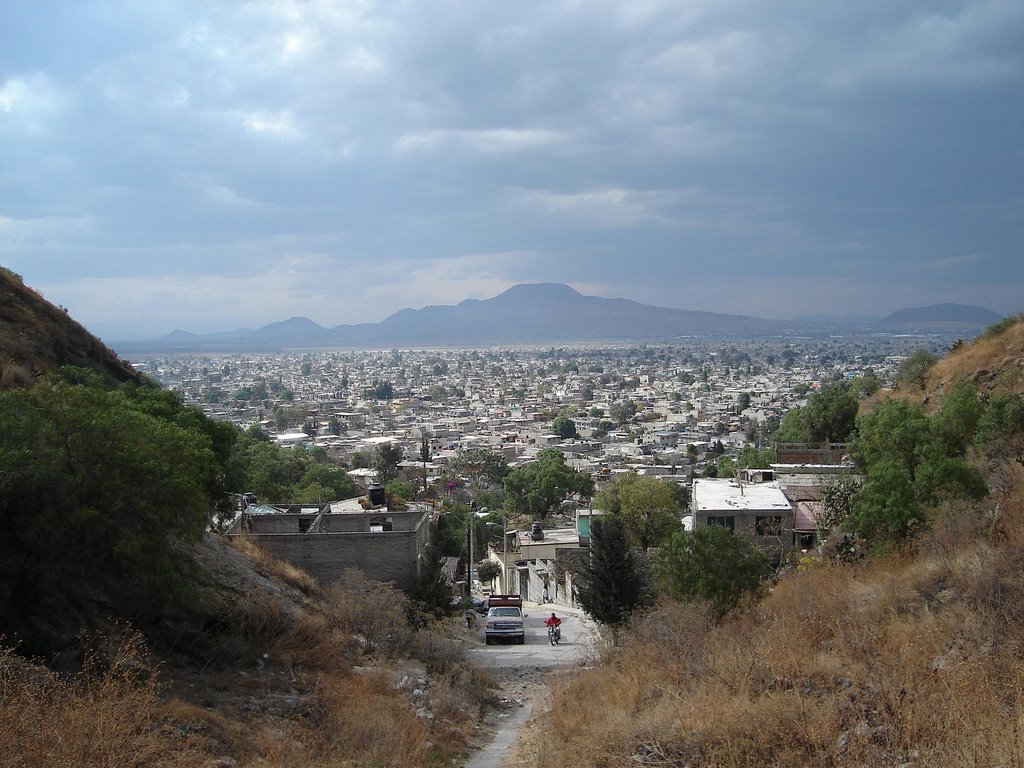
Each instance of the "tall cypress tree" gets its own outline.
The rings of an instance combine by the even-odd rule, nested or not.
[[[592,521],[590,557],[582,569],[577,597],[582,607],[598,622],[615,628],[626,623],[634,611],[645,604],[645,592],[640,568],[635,555],[629,546],[624,526],[618,518],[611,516],[603,516]]]
[[[428,611],[439,617],[446,616],[450,608],[451,592],[449,582],[443,571],[444,556],[441,550],[439,533],[437,524],[432,522],[429,527],[428,540],[424,553],[420,571],[419,598],[424,604]]]

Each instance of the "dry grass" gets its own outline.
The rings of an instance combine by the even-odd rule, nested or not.
[[[558,685],[533,764],[540,766],[694,765],[711,766],[973,766],[980,768],[1024,764],[1024,471],[1018,466],[1010,488],[981,507],[949,507],[913,549],[867,564],[851,566],[820,565],[785,577],[755,609],[716,627],[690,605],[662,605],[633,630],[599,670],[581,673]]]
[[[108,663],[91,656],[81,674],[68,678],[58,676],[41,667],[26,662],[9,650],[0,650],[0,757],[4,766],[51,768],[55,766],[87,766],[101,768],[196,765],[200,756],[159,728],[161,705],[156,675],[142,654],[141,643],[136,637],[122,645]]]
[[[971,380],[981,392],[998,390],[1024,392],[1024,315],[1018,315],[1015,323],[998,335],[989,337],[984,335],[954,351],[936,363],[928,374],[925,389],[930,396],[929,403],[936,404],[941,401],[941,395],[950,385],[961,380]]]
[[[274,557],[253,541],[243,535],[231,537],[231,544],[248,558],[257,572],[269,577],[278,579],[298,589],[306,595],[315,596],[322,595],[322,589],[316,580],[308,573],[283,560]]]
[[[426,766],[450,764],[470,742],[487,706],[493,703],[493,681],[468,666],[460,645],[447,635],[445,625],[423,624],[403,593],[355,574],[317,600],[306,599],[301,607],[286,597],[288,590],[262,591],[254,586],[221,611],[212,635],[193,637],[218,647],[194,656],[208,659],[201,669],[188,669],[177,655],[176,665],[156,666],[146,658],[138,636],[119,646],[116,640],[98,641],[105,653],[92,656],[80,675],[67,679],[28,663],[9,650],[0,650],[0,765],[28,768],[58,766],[232,766],[271,768],[375,766]]]

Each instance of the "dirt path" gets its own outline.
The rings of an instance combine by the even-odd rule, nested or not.
[[[542,712],[547,702],[547,679],[550,673],[593,661],[596,651],[597,632],[592,622],[578,611],[557,606],[541,606],[534,603],[524,605],[526,640],[524,645],[485,645],[481,629],[469,654],[475,663],[489,671],[500,682],[506,710],[491,716],[488,723],[493,730],[493,738],[464,764],[465,768],[510,768],[518,764],[516,757],[517,749],[524,740],[524,728],[532,717]],[[553,609],[563,620],[563,641],[554,647],[549,643],[543,622]]]

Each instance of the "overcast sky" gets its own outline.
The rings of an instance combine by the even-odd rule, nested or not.
[[[1006,314],[1024,309],[1024,1],[881,1],[608,0],[311,2],[6,0],[0,4],[0,261],[107,340],[152,336],[178,328],[199,332],[257,326],[302,314],[325,326],[381,320],[398,309],[490,297],[521,282],[565,282],[582,292],[664,306],[787,318],[813,313],[883,315],[897,308],[944,302],[972,303]]]

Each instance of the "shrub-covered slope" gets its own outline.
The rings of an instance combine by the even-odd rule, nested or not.
[[[598,669],[577,674],[558,688],[528,764],[540,766],[801,766],[1014,766],[1024,764],[1024,431],[1019,411],[1024,340],[1024,324],[1017,322],[960,347],[930,370],[923,389],[913,395],[938,415],[945,394],[959,391],[957,382],[972,381],[983,409],[1002,402],[999,412],[982,411],[997,439],[972,441],[965,458],[983,474],[989,493],[979,501],[948,499],[926,507],[923,521],[895,548],[849,563],[810,557],[781,577],[761,601],[716,623],[700,606],[668,601],[636,623]]]

